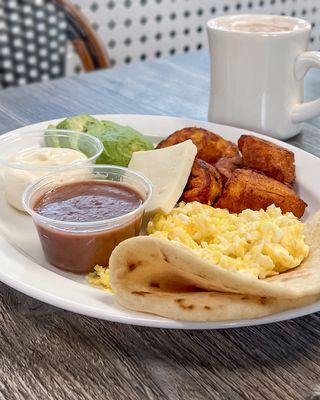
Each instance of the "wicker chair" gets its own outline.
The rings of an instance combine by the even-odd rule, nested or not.
[[[82,67],[86,72],[109,67],[109,60],[103,44],[98,36],[82,13],[67,0],[5,0],[4,2],[0,1],[0,87],[4,88],[14,86],[62,77],[65,73],[67,42],[71,42],[82,63]]]

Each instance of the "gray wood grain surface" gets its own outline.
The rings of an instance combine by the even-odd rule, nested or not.
[[[181,399],[185,400],[220,399],[320,399],[320,320],[317,314],[286,322],[263,326],[233,330],[207,331],[172,331],[128,326],[96,320],[61,310],[39,302],[0,284],[0,400],[29,400],[156,399]],[[85,112],[94,113],[138,113],[172,115],[206,120],[209,85],[209,59],[206,51],[171,58],[161,61],[136,65],[0,92],[0,133],[34,122]],[[305,125],[302,133],[289,142],[320,157],[320,118]],[[306,98],[311,99],[320,95],[320,74],[312,71],[306,79]]]

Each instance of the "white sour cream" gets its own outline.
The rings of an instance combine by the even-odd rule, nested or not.
[[[10,167],[5,167],[3,171],[3,180],[4,188],[7,200],[12,206],[19,210],[24,211],[22,203],[22,195],[27,186],[34,181],[54,171],[53,167],[67,165],[86,160],[87,158],[84,154],[79,151],[67,148],[58,148],[45,147],[41,148],[32,148],[21,151],[11,156],[7,160],[8,162],[16,164],[18,168]]]

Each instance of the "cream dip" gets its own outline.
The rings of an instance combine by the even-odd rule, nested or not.
[[[87,158],[82,152],[72,149],[67,148],[42,147],[38,148],[31,148],[17,152],[17,153],[10,156],[7,160],[8,162],[12,163],[12,166],[3,168],[3,181],[5,194],[8,202],[14,207],[19,210],[24,211],[22,204],[22,195],[27,186],[34,181],[52,172],[50,168],[52,166],[63,166],[72,164],[86,160]]]

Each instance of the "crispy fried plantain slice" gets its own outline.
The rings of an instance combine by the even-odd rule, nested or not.
[[[289,186],[293,186],[295,179],[295,164],[294,153],[282,147],[262,139],[249,135],[242,135],[238,141],[239,148],[242,154],[244,167],[263,172],[264,174],[277,180]]]
[[[196,158],[192,168],[191,173],[183,194],[181,200],[188,202],[197,201],[201,203],[211,205],[221,195],[222,189],[222,181],[219,173],[216,168],[211,165],[200,159]]]
[[[221,196],[215,205],[216,208],[225,208],[234,213],[239,213],[246,209],[258,210],[265,209],[273,203],[277,206],[281,208],[283,212],[291,212],[299,218],[303,215],[307,204],[302,200],[298,196],[292,189],[285,185],[274,179],[251,170],[245,169],[237,169],[233,174],[227,183],[223,191]]]
[[[214,165],[221,157],[232,157],[238,154],[238,149],[235,144],[224,139],[218,135],[205,129],[194,127],[188,127],[175,132],[158,144],[157,148],[169,147],[169,146],[191,139],[198,149],[197,157],[212,165]]]
[[[235,170],[241,168],[243,165],[242,161],[242,157],[238,153],[236,156],[232,157],[224,157],[218,160],[215,166],[221,176],[223,185],[225,185]]]

